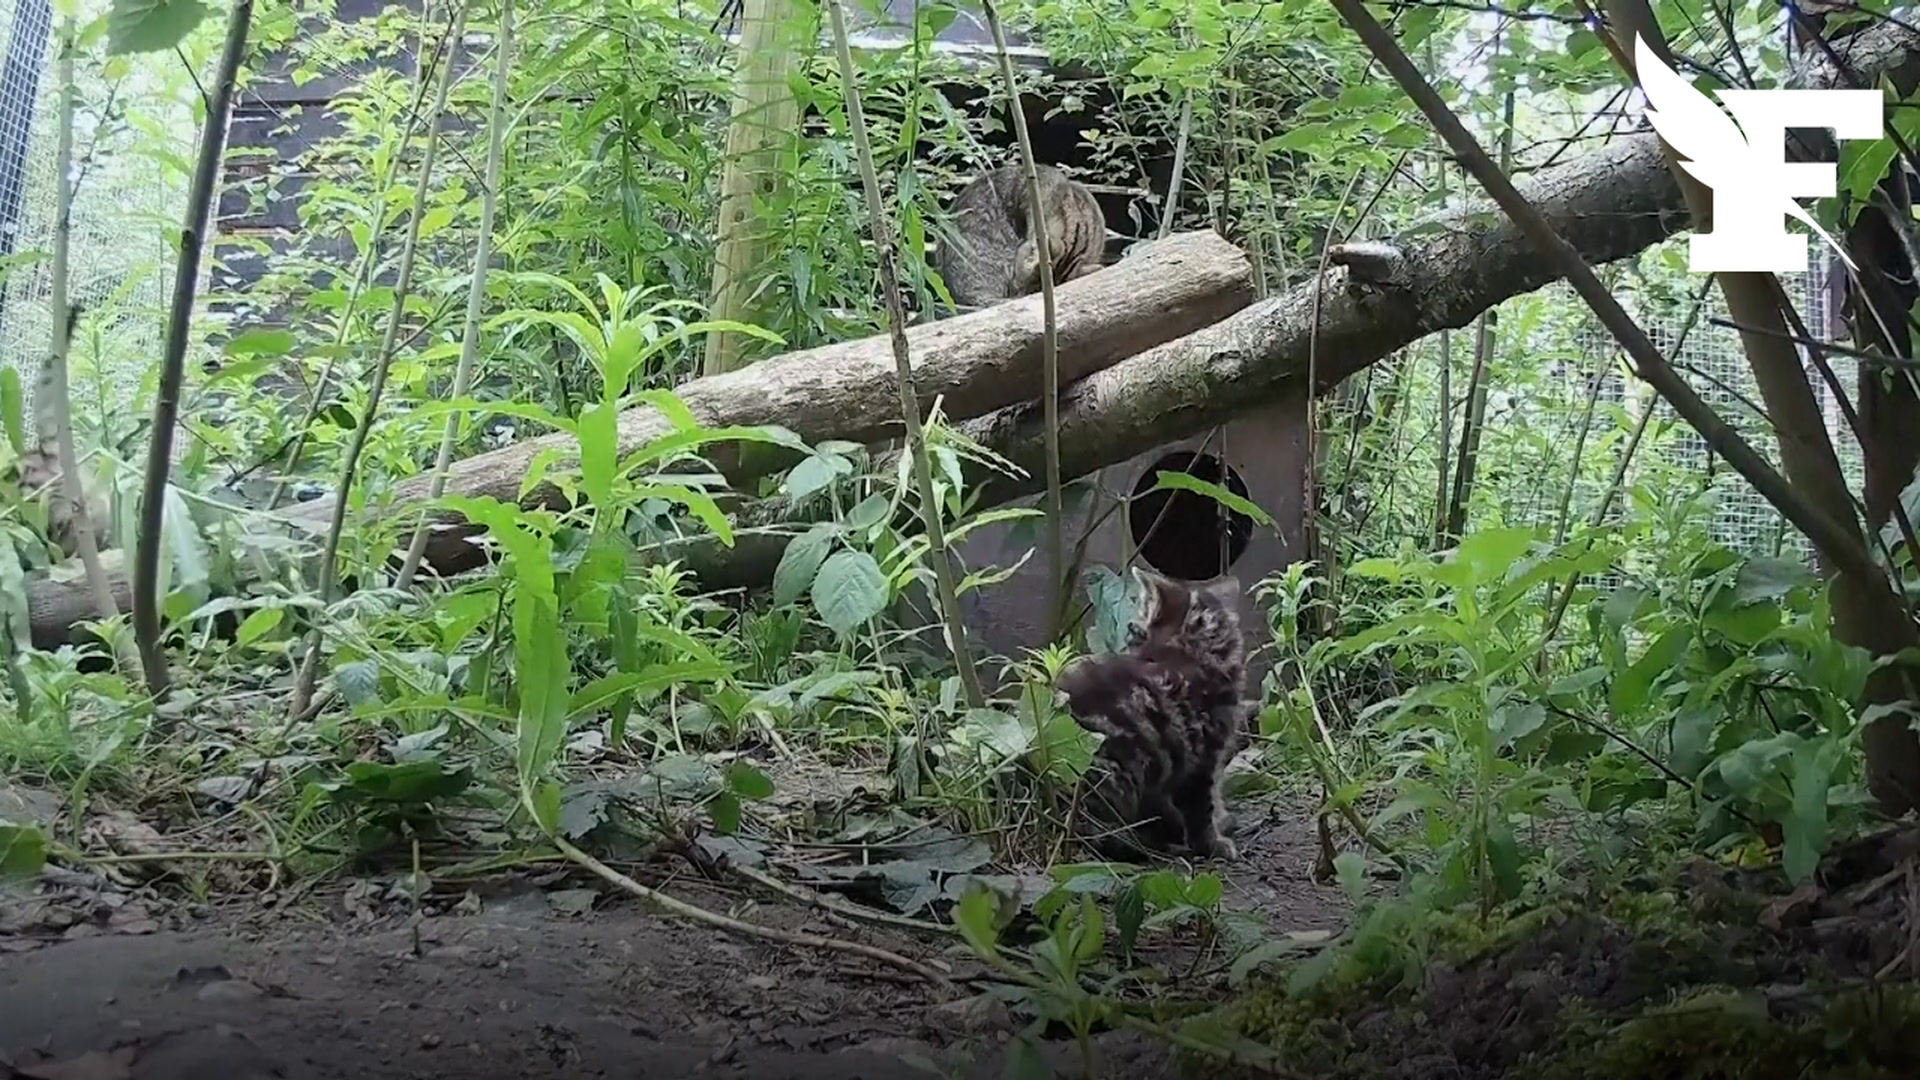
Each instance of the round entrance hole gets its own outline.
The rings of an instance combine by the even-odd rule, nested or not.
[[[1144,470],[1134,487],[1128,510],[1129,533],[1143,561],[1160,573],[1188,581],[1202,581],[1223,575],[1244,555],[1252,536],[1253,520],[1203,494],[1182,490],[1154,490],[1159,472],[1180,472],[1222,488],[1243,499],[1250,496],[1241,474],[1211,454],[1177,450],[1162,456]]]

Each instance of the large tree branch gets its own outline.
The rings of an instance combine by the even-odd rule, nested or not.
[[[1185,338],[1169,342],[1079,380],[1064,390],[1060,402],[1062,472],[1081,477],[1234,418],[1265,403],[1305,390],[1316,283],[1307,282]],[[1488,308],[1561,279],[1555,263],[1532,244],[1518,226],[1490,205],[1442,214],[1407,227],[1393,241],[1349,245],[1335,251],[1320,303],[1318,393],[1395,351],[1443,329],[1462,329]],[[1603,264],[1636,254],[1688,227],[1690,213],[1655,135],[1634,135],[1515,185],[1524,197],[1589,264]],[[1033,494],[1043,467],[1044,430],[1038,402],[1022,402],[961,424],[962,431],[1026,470],[1024,482],[989,476],[984,504]],[[687,545],[683,554],[704,579],[722,587],[766,582],[786,540],[778,535],[747,541],[730,553],[704,543]],[[1864,33],[1848,52],[1856,71],[1869,80],[1885,73],[1902,82],[1920,68],[1920,36],[1889,25]],[[762,526],[796,519],[779,499],[756,503],[742,517]],[[1842,84],[1843,75],[1816,63],[1798,85],[1815,88]]]

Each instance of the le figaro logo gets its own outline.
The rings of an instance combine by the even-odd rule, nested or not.
[[[1693,272],[1804,272],[1807,267],[1807,237],[1786,230],[1784,216],[1796,217],[1853,267],[1845,252],[1795,200],[1802,197],[1831,197],[1836,191],[1836,166],[1831,163],[1788,163],[1785,158],[1787,128],[1828,128],[1838,140],[1872,140],[1882,137],[1884,104],[1881,90],[1718,90],[1715,94],[1732,114],[1731,119],[1691,84],[1665,65],[1640,37],[1635,38],[1635,61],[1651,124],[1681,160],[1681,168],[1712,190],[1713,231],[1690,236],[1689,267]]]

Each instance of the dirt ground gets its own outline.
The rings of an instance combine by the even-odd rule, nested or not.
[[[865,959],[735,937],[659,914],[575,876],[414,913],[402,902],[369,902],[365,884],[309,894],[277,911],[243,897],[216,907],[163,900],[158,890],[127,890],[92,875],[65,871],[32,893],[0,900],[0,1074],[66,1080],[304,1077],[748,1076],[771,1078],[1000,1076],[1009,1023],[1004,1009],[967,984],[983,970],[957,942],[857,924],[821,910],[683,881],[666,882],[668,894],[748,921],[880,945],[918,959],[944,959],[966,996],[945,1002],[930,986]],[[1314,829],[1307,816],[1243,807],[1242,861],[1222,870],[1226,907],[1261,916],[1277,931],[1331,931],[1343,924],[1349,904],[1338,886],[1313,883]],[[1109,1033],[1098,1041],[1098,1075],[1164,1074],[1168,1051],[1136,1036]],[[1068,1043],[1049,1048],[1062,1075],[1079,1073],[1077,1051]]]

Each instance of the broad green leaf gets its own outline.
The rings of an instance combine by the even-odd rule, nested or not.
[[[38,827],[30,824],[18,824],[0,820],[0,879],[20,878],[37,876],[44,866],[46,857],[46,838]]]
[[[1188,882],[1185,890],[1187,901],[1195,906],[1204,910],[1209,910],[1216,906],[1221,898],[1223,889],[1221,881],[1218,876],[1210,872],[1202,872],[1197,874]]]
[[[576,434],[580,449],[581,485],[594,508],[611,508],[613,501],[613,484],[618,464],[617,443],[617,412],[603,402],[592,402],[579,412]]]
[[[773,783],[764,773],[749,762],[736,758],[727,765],[725,772],[726,782],[729,790],[741,798],[751,800],[759,800],[771,797],[775,790]]]
[[[26,440],[24,422],[24,400],[18,371],[12,367],[0,368],[0,426],[4,426],[6,438],[14,454],[19,455],[26,453]]]
[[[1503,578],[1529,549],[1533,541],[1533,529],[1514,526],[1513,528],[1479,530],[1465,537],[1456,547],[1453,560],[1470,568],[1472,582],[1478,585]]]
[[[351,706],[371,705],[380,703],[379,668],[376,662],[370,659],[360,659],[336,666],[332,672],[334,686]]]
[[[1646,593],[1638,587],[1630,584],[1623,584],[1612,593],[1604,604],[1602,614],[1607,625],[1617,630],[1635,619],[1649,599]]]
[[[284,617],[285,609],[280,606],[259,608],[250,614],[241,624],[236,632],[236,643],[241,646],[250,645],[277,627]]]
[[[1812,877],[1826,844],[1828,825],[1828,794],[1832,777],[1833,741],[1805,742],[1791,752],[1791,809],[1782,824],[1782,865],[1791,882],[1797,886]]]
[[[1333,859],[1336,879],[1353,903],[1358,904],[1364,900],[1366,885],[1366,860],[1360,853],[1352,851],[1344,851]]]
[[[653,665],[636,672],[620,672],[594,680],[571,695],[566,714],[568,722],[580,719],[626,695],[670,686],[712,682],[724,677],[732,671],[729,666],[708,660]]]
[[[1685,624],[1670,627],[1658,637],[1641,657],[1615,679],[1610,689],[1610,705],[1616,716],[1625,717],[1637,713],[1648,704],[1653,683],[1663,674],[1671,671],[1692,641],[1692,628]]]
[[[670,390],[660,389],[644,389],[627,396],[633,403],[651,405],[666,418],[675,432],[684,433],[700,430],[699,421],[679,397]]]
[[[864,499],[847,512],[845,522],[848,528],[856,532],[870,532],[887,521],[893,504],[885,493],[877,492]]]
[[[953,909],[953,918],[955,925],[969,945],[982,955],[995,955],[998,930],[996,919],[999,908],[999,900],[996,894],[984,884],[970,882]]]
[[[826,488],[840,477],[851,474],[853,466],[845,457],[829,454],[815,454],[802,460],[789,471],[782,485],[784,492],[791,501],[797,503]]]
[[[209,547],[192,517],[189,507],[177,488],[169,484],[163,488],[162,545],[164,564],[170,571],[169,580],[164,581],[162,587],[168,591],[187,590],[198,596],[209,581],[211,570],[211,556]]]
[[[1090,603],[1092,619],[1087,628],[1087,646],[1090,652],[1101,653],[1119,650],[1125,646],[1128,629],[1138,610],[1136,579],[1130,575],[1123,577],[1104,565],[1095,565],[1087,570],[1083,576]]]
[[[1115,927],[1123,955],[1131,957],[1138,939],[1138,934],[1144,923],[1146,911],[1144,900],[1136,883],[1129,881],[1114,900]]]
[[[1671,747],[1668,764],[1679,775],[1689,778],[1697,777],[1710,760],[1710,749],[1716,722],[1723,713],[1719,710],[1705,707],[1690,706],[1680,710],[1673,719],[1670,741]]]
[[[1743,606],[1765,600],[1783,600],[1794,588],[1813,584],[1813,576],[1805,565],[1787,560],[1768,558],[1753,558],[1742,564],[1736,576],[1735,592],[1739,603]]]
[[[754,325],[728,320],[709,320],[685,324],[659,336],[639,356],[642,364],[660,352],[692,337],[714,332],[735,333],[756,338],[777,345],[784,345],[784,339],[776,333]]]
[[[1515,836],[1504,817],[1496,813],[1488,817],[1486,825],[1487,859],[1502,899],[1510,899],[1520,894],[1523,883],[1521,873],[1522,859]]]
[[[562,789],[555,780],[547,779],[539,782],[527,799],[527,805],[537,825],[551,836],[561,828],[562,814]]]
[[[1563,677],[1554,681],[1546,691],[1549,696],[1558,697],[1578,694],[1599,684],[1606,679],[1608,671],[1604,666],[1596,665]]]
[[[801,535],[790,540],[776,567],[773,580],[773,599],[776,606],[795,603],[809,589],[831,550],[840,528],[835,522],[818,523]]]
[[[436,419],[449,414],[476,413],[488,413],[525,420],[562,431],[573,432],[576,426],[572,420],[533,403],[504,401],[482,401],[469,396],[450,400],[425,402],[415,407],[409,415],[413,420],[424,421]]]
[[[1385,557],[1371,557],[1356,562],[1345,571],[1349,577],[1374,578],[1396,583],[1404,578],[1403,568],[1398,560]]]
[[[280,356],[291,352],[295,343],[294,335],[288,330],[266,327],[256,327],[245,330],[228,340],[222,348],[228,356]]]
[[[637,486],[632,490],[636,499],[659,498],[685,506],[689,512],[699,519],[724,546],[733,547],[734,534],[725,514],[713,497],[695,488],[678,484],[651,483]]]
[[[1008,1042],[1004,1054],[1002,1073],[1003,1080],[1054,1080],[1056,1073],[1050,1061],[1027,1033],[1021,1032]]]
[[[178,45],[198,26],[209,10],[201,0],[113,0],[108,25],[108,55],[121,55],[168,50]]]
[[[887,597],[887,580],[872,556],[864,552],[844,549],[831,555],[821,567],[812,585],[811,596],[815,608],[821,618],[838,636],[845,638],[884,610]]]
[[[1161,470],[1156,475],[1155,490],[1183,490],[1208,497],[1263,526],[1272,527],[1274,523],[1270,515],[1249,500],[1233,493],[1224,487],[1204,480],[1184,472]]]
[[[558,330],[572,341],[589,359],[597,371],[603,371],[606,342],[599,327],[592,321],[574,312],[516,310],[504,313],[489,321],[489,329],[512,323],[548,326]]]
[[[1541,728],[1545,723],[1547,714],[1544,706],[1536,702],[1524,702],[1517,704],[1501,705],[1493,714],[1493,731],[1496,749],[1504,749]]]
[[[717,832],[723,835],[730,836],[737,833],[742,815],[742,806],[740,797],[733,792],[723,790],[713,796],[708,805],[708,810]]]
[[[515,678],[520,700],[517,737],[517,768],[525,791],[536,781],[543,780],[564,739],[569,695],[567,685],[570,669],[564,630],[552,595],[540,595],[535,589],[516,589],[513,614]]]
[[[1898,151],[1893,138],[1884,137],[1871,141],[1847,141],[1840,147],[1839,186],[1851,196],[1852,204],[1865,205],[1871,191],[1885,174]]]
[[[25,649],[32,640],[26,580],[11,533],[0,530],[0,631],[9,636],[15,648]],[[13,656],[9,655],[5,659],[10,662]]]
[[[452,767],[437,757],[391,764],[374,761],[353,761],[345,767],[343,780],[329,784],[328,789],[338,801],[392,804],[421,804],[452,797],[465,791],[472,782],[472,771],[468,766]]]

